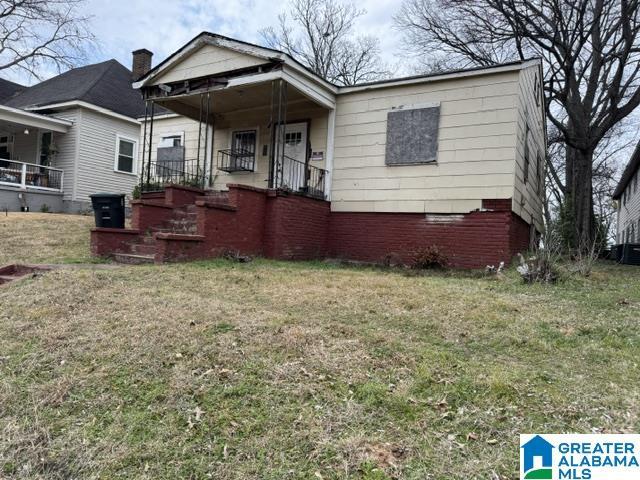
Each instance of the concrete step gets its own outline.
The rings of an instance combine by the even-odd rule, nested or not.
[[[131,244],[131,249],[132,253],[136,254],[145,255],[154,255],[156,251],[156,242],[152,243],[137,243]]]
[[[117,253],[114,255],[114,259],[117,263],[128,264],[135,264],[133,265],[142,264],[149,264],[154,263],[154,255],[149,255],[127,254]]]

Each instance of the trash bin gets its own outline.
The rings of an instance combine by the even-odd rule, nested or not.
[[[125,220],[125,194],[98,193],[90,196],[94,212],[96,227],[103,228],[118,228],[123,229]]]
[[[622,244],[621,263],[629,265],[640,265],[640,244],[634,243],[628,243],[623,245]]]

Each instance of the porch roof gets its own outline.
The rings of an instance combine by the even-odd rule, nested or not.
[[[44,115],[31,112],[16,108],[0,105],[0,123],[6,123],[22,127],[40,128],[60,133],[66,133],[73,124],[72,122],[65,120],[59,119]]]

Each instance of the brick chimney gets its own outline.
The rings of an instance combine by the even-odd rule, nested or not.
[[[134,82],[146,74],[151,68],[152,59],[153,53],[146,49],[139,49],[132,52],[132,75]]]

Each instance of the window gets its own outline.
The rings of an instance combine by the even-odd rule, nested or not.
[[[11,159],[12,137],[8,135],[0,135],[0,158],[5,159]]]
[[[387,115],[387,132],[385,156],[385,164],[391,166],[433,163],[437,161],[438,145],[438,135],[440,112],[440,105],[426,108],[401,108],[390,111]]]
[[[538,192],[539,194],[543,194],[544,190],[544,181],[543,183],[544,175],[544,166],[542,156],[539,152],[537,158],[537,178]]]
[[[523,180],[525,184],[528,182],[529,171],[530,165],[529,139],[529,128],[528,124],[529,123],[525,124],[524,157],[524,163]]]
[[[638,180],[638,173],[636,173],[634,177],[633,188],[633,192],[635,193],[637,192]]]
[[[534,84],[534,92],[536,104],[538,107],[540,104],[540,96],[541,98],[540,89],[540,80],[536,74],[536,76]]]
[[[172,134],[161,137],[158,147],[160,148],[173,147],[178,147],[183,146],[184,138],[184,133],[175,133],[177,134]]]
[[[52,144],[52,132],[41,132],[40,143],[39,164],[47,166],[51,164],[53,153],[51,148]]]
[[[119,172],[126,173],[135,174],[135,160],[137,145],[137,141],[123,137],[118,135],[116,147],[117,148],[115,170]]]
[[[302,140],[302,132],[298,131],[296,132],[289,132],[285,133],[285,144],[292,146],[295,146],[300,144]]]
[[[232,142],[231,149],[234,154],[249,159],[255,159],[257,135],[257,130],[246,130],[242,131],[234,131],[232,135]]]

